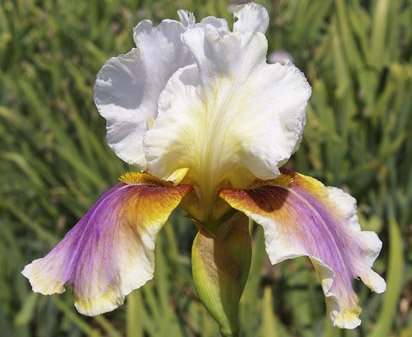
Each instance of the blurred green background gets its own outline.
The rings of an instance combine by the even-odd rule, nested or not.
[[[97,72],[108,58],[128,51],[132,46],[132,27],[143,18],[150,18],[157,22],[164,18],[177,18],[176,9],[190,9],[199,18],[209,15],[222,16],[233,22],[225,1],[211,0],[178,1],[78,0],[0,0],[0,337],[111,336],[143,337],[218,336],[217,326],[199,302],[191,280],[190,250],[195,228],[180,214],[175,214],[159,236],[156,252],[156,272],[154,280],[128,297],[124,306],[109,314],[93,318],[82,317],[73,309],[70,291],[62,295],[49,297],[32,293],[28,282],[19,274],[24,265],[48,252],[106,190],[117,182],[118,176],[130,169],[110,151],[105,140],[105,124],[93,104],[93,85]],[[313,87],[304,139],[299,151],[288,164],[298,171],[313,176],[328,184],[344,188],[357,198],[362,228],[378,232],[384,247],[374,268],[387,279],[388,291],[381,295],[372,294],[359,280],[354,282],[363,310],[361,327],[352,331],[340,331],[331,327],[325,316],[324,298],[318,281],[308,260],[302,258],[271,267],[265,255],[262,234],[258,227],[254,233],[252,269],[241,304],[242,336],[280,337],[291,336],[344,336],[365,337],[412,336],[412,248],[412,136],[412,2],[399,0],[351,1],[304,0],[298,1],[261,1],[268,8],[271,18],[268,34],[270,52],[284,50],[290,53]]]

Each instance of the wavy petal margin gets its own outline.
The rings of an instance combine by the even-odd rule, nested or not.
[[[61,242],[45,257],[34,261],[25,267],[22,274],[29,279],[34,291],[47,295],[64,292],[66,285],[72,285],[76,310],[85,315],[92,316],[113,310],[123,303],[126,295],[143,285],[152,278],[154,269],[154,250],[157,234],[184,196],[192,190],[191,186],[185,185],[172,186],[146,174],[133,173],[123,176],[121,182],[103,195],[78,223],[69,231]]]
[[[309,256],[321,280],[328,310],[332,321],[336,327],[351,329],[360,325],[358,299],[352,287],[352,279],[359,277],[369,288],[378,293],[385,291],[386,287],[385,281],[370,268],[381,250],[381,242],[376,234],[372,232],[361,231],[356,213],[356,200],[338,188],[326,187],[317,180],[294,172],[284,171],[276,180],[263,182],[255,187],[243,190],[223,189],[218,194],[234,208],[245,214],[264,228],[267,254],[273,264],[299,256]]]
[[[172,20],[163,20],[157,27],[149,20],[142,20],[134,29],[134,39],[137,46],[126,54],[110,58],[98,73],[94,89],[95,94],[94,99],[99,112],[107,120],[107,137],[109,145],[119,158],[130,164],[138,166],[144,170],[146,163],[142,143],[143,135],[157,115],[157,101],[160,93],[173,73],[181,67],[193,63],[193,59],[181,41],[181,35],[186,29],[185,24]],[[193,16],[181,10],[180,15],[186,25],[194,20]]]
[[[303,73],[291,64],[283,65],[266,63],[267,41],[262,33],[253,31],[239,32],[228,32],[226,28],[203,25],[186,31],[182,36],[182,41],[193,54],[197,64],[179,69],[169,80],[159,97],[159,113],[151,129],[146,132],[143,140],[148,170],[152,174],[165,179],[181,168],[189,168],[188,176],[193,184],[198,186],[204,193],[203,200],[214,199],[216,188],[225,180],[232,181],[234,170],[247,170],[260,179],[272,179],[279,175],[279,167],[295,152],[299,144],[306,119],[305,114],[307,102],[311,94],[311,88]]]
[[[269,23],[269,16],[266,8],[258,4],[252,2],[244,5],[240,5],[235,7],[233,11],[234,16],[237,20],[235,21],[233,31],[246,32],[248,31],[265,33],[268,27]]]
[[[194,63],[194,58],[181,40],[181,36],[187,29],[208,25],[225,30],[229,29],[226,20],[212,17],[204,18],[200,23],[196,24],[194,15],[188,11],[180,10],[178,12],[181,22],[166,19],[156,26],[149,20],[143,20],[134,28],[133,35],[136,47],[126,54],[110,58],[103,66],[97,76],[94,89],[94,100],[99,112],[107,121],[107,137],[109,145],[119,158],[130,164],[139,166],[143,171],[146,167],[146,161],[142,141],[145,132],[150,128],[158,113],[158,98],[170,77],[181,68]]]

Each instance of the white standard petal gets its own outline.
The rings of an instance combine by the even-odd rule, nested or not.
[[[265,33],[268,27],[269,23],[269,16],[266,9],[262,6],[254,3],[250,3],[234,7],[233,14],[237,20],[234,24],[234,31],[238,31],[242,32],[251,31]]]
[[[311,90],[303,74],[294,65],[266,64],[267,42],[265,36],[259,32],[233,33],[207,25],[189,30],[183,34],[183,40],[196,59],[196,66],[190,66],[175,73],[166,86],[160,97],[159,104],[159,115],[152,128],[146,134],[144,142],[149,171],[159,177],[166,178],[172,175],[174,171],[183,168],[189,168],[188,176],[193,184],[199,186],[201,199],[213,199],[217,188],[221,182],[231,178],[231,173],[240,168],[245,168],[261,179],[275,178],[279,173],[278,166],[292,155],[300,139],[305,120],[305,109]],[[201,200],[208,203],[214,200]]]
[[[146,20],[139,23],[134,30],[134,37],[137,47],[133,49],[127,54],[112,58],[103,66],[97,76],[95,87],[95,103],[100,113],[107,121],[107,135],[109,145],[120,158],[130,164],[138,165],[143,169],[146,165],[142,143],[143,134],[157,116],[157,105],[158,97],[171,75],[179,68],[193,62],[191,55],[181,42],[181,35],[186,27],[180,22],[169,20],[163,21],[155,28],[151,21]],[[194,20],[188,13],[187,18],[188,23]]]

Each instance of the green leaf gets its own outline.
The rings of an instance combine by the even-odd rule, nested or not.
[[[38,294],[34,293],[30,293],[27,297],[23,304],[23,306],[17,315],[15,319],[16,326],[17,325],[22,325],[27,324],[29,323],[34,311],[37,299],[38,299]]]
[[[273,307],[272,309],[273,301],[272,290],[270,286],[266,286],[264,289],[263,296],[262,317],[262,321],[261,336],[264,337],[268,336],[275,337],[279,337],[278,331],[275,320],[273,316]]]
[[[127,296],[126,305],[126,325],[127,337],[143,337],[142,318],[141,312],[142,310],[142,300],[140,292],[137,290]]]
[[[390,249],[389,256],[389,266],[387,275],[387,289],[383,301],[383,307],[376,324],[372,332],[368,337],[386,337],[390,335],[393,320],[397,311],[398,301],[402,288],[404,269],[404,258],[402,244],[402,239],[398,224],[393,217],[389,222],[389,229],[390,241],[389,245]]]
[[[373,25],[372,33],[371,56],[372,56],[371,60],[372,64],[379,69],[381,68],[384,62],[384,58],[386,57],[386,31],[388,15],[389,0],[380,0],[376,2],[375,9]]]

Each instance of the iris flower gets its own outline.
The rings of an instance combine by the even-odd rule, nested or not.
[[[150,20],[141,21],[134,29],[133,36],[136,46],[128,53],[109,59],[98,74],[95,86],[95,103],[101,115],[107,120],[107,142],[119,158],[138,167],[140,171],[123,175],[119,183],[102,196],[78,223],[48,255],[26,266],[22,273],[30,280],[33,291],[47,295],[64,292],[66,285],[72,286],[75,306],[80,313],[91,316],[110,311],[122,304],[126,295],[145,284],[153,277],[155,243],[158,233],[176,207],[182,207],[198,228],[192,251],[193,276],[199,296],[219,324],[223,335],[236,335],[238,303],[249,271],[251,246],[248,228],[248,217],[263,227],[267,253],[272,264],[300,256],[309,256],[320,279],[330,317],[334,325],[343,328],[354,328],[360,324],[358,299],[352,287],[352,281],[357,278],[374,291],[381,294],[385,289],[385,281],[370,268],[381,250],[381,242],[374,232],[361,231],[356,212],[356,200],[340,189],[326,186],[313,178],[281,168],[298,148],[305,123],[305,110],[311,94],[311,88],[303,73],[291,63],[267,64],[266,59],[268,44],[265,35],[270,20],[264,7],[251,3],[234,8],[235,21],[232,32],[223,18],[207,17],[196,24],[193,14],[183,10],[177,11],[181,21],[165,20],[155,27]]]

